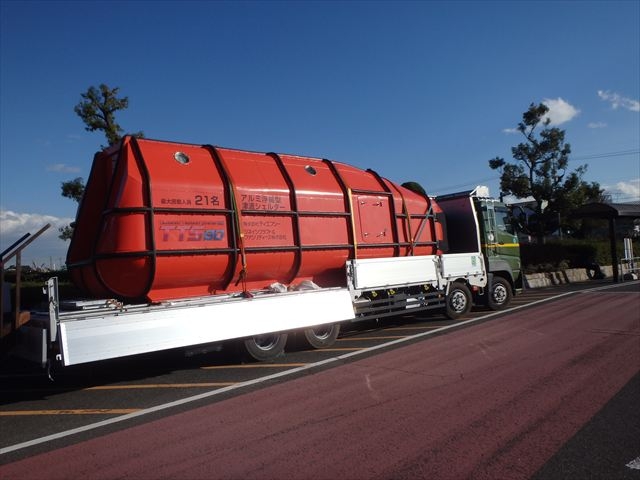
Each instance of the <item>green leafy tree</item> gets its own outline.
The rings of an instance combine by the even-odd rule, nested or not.
[[[522,119],[517,128],[526,140],[511,149],[515,163],[509,163],[500,157],[489,160],[489,167],[500,172],[500,186],[502,195],[512,195],[521,199],[532,197],[535,202],[534,213],[527,222],[521,225],[525,232],[535,236],[538,243],[543,243],[545,236],[560,227],[560,219],[567,219],[571,211],[587,201],[599,201],[604,193],[597,182],[587,183],[582,178],[587,169],[587,165],[582,165],[572,172],[567,171],[571,149],[570,144],[565,142],[565,131],[550,125],[550,119],[547,115],[549,108],[542,103],[537,105],[532,103],[523,115]]]
[[[82,99],[74,108],[75,113],[81,118],[87,131],[103,131],[109,146],[117,144],[122,138],[123,128],[115,121],[115,112],[128,108],[129,104],[128,97],[118,98],[119,87],[112,88],[102,83],[98,88],[91,86],[86,92],[81,94]],[[84,193],[84,182],[82,178],[78,177],[70,181],[61,183],[62,195],[79,203]],[[59,238],[66,240],[71,238],[73,231],[73,225],[59,228]],[[145,137],[143,132],[137,132],[131,135],[141,138]]]
[[[67,182],[63,182],[61,187],[62,191],[62,196],[73,200],[79,203],[83,195],[84,191],[84,185],[82,177],[77,177],[72,180]]]
[[[84,193],[85,186],[82,177],[76,177],[75,179],[66,182],[62,182],[61,186],[62,192],[62,196],[69,198],[79,203]],[[69,240],[73,233],[73,227],[70,225],[59,228],[60,235],[58,236],[63,240]]]
[[[92,132],[98,130],[103,132],[108,142],[108,147],[117,143],[121,140],[123,130],[119,124],[115,122],[115,112],[126,109],[129,105],[128,97],[117,98],[117,95],[119,91],[119,87],[111,88],[102,83],[98,88],[91,86],[86,93],[81,94],[82,99],[74,108],[75,113],[82,119],[86,126],[85,129]],[[143,132],[138,132],[132,135],[139,137],[144,137]]]
[[[63,240],[70,240],[73,234],[74,229],[73,228],[73,224],[69,225],[67,225],[58,228],[59,233],[60,233],[58,237]]]

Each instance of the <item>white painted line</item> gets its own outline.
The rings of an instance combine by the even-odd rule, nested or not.
[[[627,467],[631,469],[640,470],[640,456],[630,462],[626,464],[626,468]]]
[[[6,447],[0,449],[0,455],[37,445],[124,421],[204,399],[278,378],[295,374],[313,368],[333,363],[359,355],[441,332],[501,315],[577,293],[612,287],[597,287],[593,289],[568,292],[526,304],[495,312],[476,318],[420,333],[368,348],[344,354],[339,356],[287,370],[244,382],[239,383],[164,404],[159,405],[128,414],[64,431]]]
[[[628,285],[632,285],[640,283],[640,280],[634,280],[636,281],[631,281],[620,283],[615,283],[598,287],[594,287],[589,289],[577,291],[580,293],[585,293],[609,289],[623,286]],[[612,292],[615,293],[637,293],[635,292]]]

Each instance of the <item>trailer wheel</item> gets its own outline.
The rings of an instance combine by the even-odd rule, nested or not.
[[[499,276],[494,276],[491,283],[491,286],[488,292],[487,304],[491,310],[500,310],[506,307],[510,303],[512,296],[511,288],[507,280]]]
[[[446,299],[446,316],[451,319],[456,319],[470,311],[472,301],[471,293],[468,288],[464,283],[458,282],[454,282],[451,286]]]
[[[319,349],[332,346],[340,332],[340,324],[334,323],[335,324],[324,325],[313,328],[304,329],[304,340],[311,348]]]
[[[268,334],[255,336],[244,340],[244,346],[247,353],[254,359],[260,361],[270,361],[283,354],[287,339],[287,333],[277,333],[275,334]]]

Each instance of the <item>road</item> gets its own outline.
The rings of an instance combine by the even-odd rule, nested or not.
[[[550,478],[587,478],[639,478],[640,471],[632,467],[640,455],[640,422],[637,406],[640,402],[640,290],[637,282],[613,288],[573,294],[433,335],[424,336],[377,353],[337,359],[314,368],[300,367],[289,379],[276,378],[234,395],[194,395],[191,403],[138,416],[25,449],[5,453],[0,472],[2,478],[65,478],[86,476],[92,478],[314,478]]]

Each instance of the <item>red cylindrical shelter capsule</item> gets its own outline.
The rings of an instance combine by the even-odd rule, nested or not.
[[[96,155],[77,216],[74,233],[67,257],[67,266],[75,283],[92,296],[154,301],[262,289],[275,282],[291,286],[308,279],[323,287],[346,286],[345,262],[350,259],[439,254],[444,237],[443,228],[435,219],[441,211],[433,200],[380,177],[374,172],[323,159],[268,153],[249,152],[204,145],[183,144],[125,137],[119,145]]]

